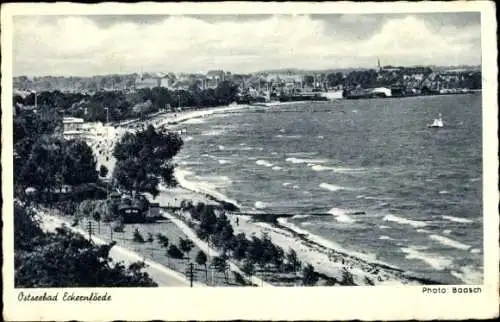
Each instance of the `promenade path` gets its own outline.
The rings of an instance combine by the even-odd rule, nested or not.
[[[159,286],[189,286],[189,281],[181,274],[153,261],[145,259],[135,252],[116,245],[111,248],[109,255],[113,260],[115,262],[122,262],[127,266],[138,261],[142,261],[147,265],[144,269]],[[42,212],[37,212],[40,216],[42,228],[46,231],[52,231],[64,224],[71,230],[88,238],[88,235],[80,228],[71,227],[68,222]],[[92,240],[95,244],[105,244],[105,241],[93,235]],[[201,284],[193,283],[193,287],[205,286]]]
[[[208,245],[208,243],[200,239],[192,229],[185,223],[170,213],[165,211],[160,212],[164,218],[168,218],[192,240],[195,245],[206,253],[212,256],[219,256],[220,254],[218,251]],[[255,276],[251,276],[251,282],[258,286],[263,286],[272,287],[273,285],[265,282],[261,279]],[[240,274],[244,276],[246,275],[237,265],[230,261],[228,261],[229,269]]]

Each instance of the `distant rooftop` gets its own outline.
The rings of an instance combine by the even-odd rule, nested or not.
[[[63,122],[64,124],[75,123],[84,123],[84,119],[80,118],[70,117],[65,117],[63,118]]]

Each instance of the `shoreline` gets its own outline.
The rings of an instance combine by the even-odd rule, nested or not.
[[[388,284],[395,284],[399,285],[408,284],[438,284],[438,282],[408,275],[402,270],[385,263],[367,260],[366,256],[359,256],[342,248],[331,247],[323,245],[312,238],[307,238],[309,234],[303,234],[279,222],[278,217],[284,216],[263,213],[264,217],[272,218],[275,223],[250,219],[252,217],[239,212],[240,206],[237,201],[233,200],[222,194],[199,187],[185,179],[190,172],[177,167],[174,172],[178,185],[176,193],[172,193],[171,188],[161,189],[160,194],[155,199],[147,198],[154,202],[160,202],[161,207],[170,206],[179,206],[182,199],[183,192],[189,192],[198,196],[200,201],[204,202],[208,201],[217,203],[227,211],[235,231],[244,232],[248,236],[255,234],[261,234],[266,231],[272,231],[272,241],[285,249],[291,248],[297,251],[298,256],[301,260],[306,261],[313,265],[318,273],[338,281],[342,279],[342,273],[346,270],[354,276],[357,285],[370,285],[365,281],[368,279],[377,285]],[[218,107],[212,109],[178,112],[173,115],[157,114],[146,120],[138,121],[142,127],[151,124],[156,127],[162,127],[168,125],[177,125],[189,120],[246,108],[254,107],[246,104],[244,105]],[[116,133],[111,145],[119,139],[119,133],[123,133],[128,130],[130,125],[138,125],[130,121],[127,125],[114,128]],[[298,102],[278,102],[278,106],[293,104]],[[234,221],[237,217],[242,219],[238,226]],[[108,147],[108,157],[111,153],[113,147]],[[245,225],[240,224],[245,220]],[[112,173],[111,167],[108,172]]]

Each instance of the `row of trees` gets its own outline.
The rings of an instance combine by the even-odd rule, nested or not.
[[[58,228],[53,232],[47,233],[42,230],[33,211],[17,203],[14,209],[14,265],[15,271],[14,278],[16,287],[111,287],[122,286],[126,287],[141,286],[158,286],[144,270],[144,263],[139,262],[131,264],[127,267],[120,263],[113,263],[108,253],[114,244],[97,246],[81,236],[64,227]]]
[[[19,95],[13,95],[14,103],[29,106],[35,105],[35,96],[36,94],[37,105],[41,108],[48,107],[65,115],[82,118],[89,122],[99,121],[104,122],[108,120],[112,122],[141,117],[165,109],[170,109],[174,112],[177,107],[203,108],[229,104],[238,100],[238,86],[232,82],[223,81],[216,88],[202,90],[195,83],[187,90],[170,90],[164,87],[144,88],[130,93],[122,91],[99,91],[93,94],[73,93],[64,93],[57,90],[49,92],[31,93],[23,98]]]
[[[260,238],[256,236],[249,238],[243,233],[235,234],[232,225],[223,210],[216,206],[199,203],[195,205],[188,203],[183,203],[184,210],[190,213],[192,218],[196,222],[195,229],[198,236],[222,251],[222,256],[217,260],[224,262],[230,254],[236,260],[242,262],[244,272],[250,276],[254,274],[257,266],[263,271],[269,269],[273,269],[279,272],[297,272],[302,268],[302,264],[294,250],[290,249],[286,252],[280,247],[274,244],[269,236],[265,234]],[[313,285],[318,281],[318,277],[312,266],[305,265],[302,273],[304,285]]]

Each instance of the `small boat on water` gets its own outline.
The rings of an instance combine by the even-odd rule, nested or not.
[[[444,127],[444,124],[442,120],[442,115],[443,114],[439,113],[438,118],[434,119],[433,123],[428,125],[428,128],[440,128]]]

